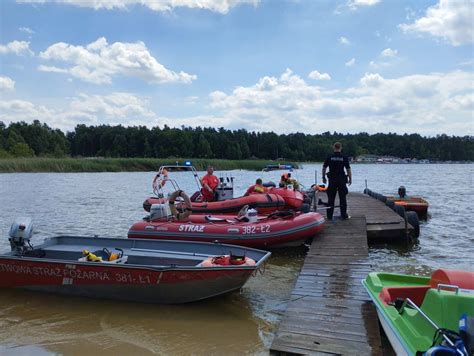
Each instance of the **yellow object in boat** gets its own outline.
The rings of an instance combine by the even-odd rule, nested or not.
[[[82,252],[83,256],[87,258],[88,261],[97,262],[101,262],[102,260],[102,258],[97,256],[89,251],[87,250],[83,250]]]

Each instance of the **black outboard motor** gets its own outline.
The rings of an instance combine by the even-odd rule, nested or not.
[[[406,188],[404,186],[400,186],[398,189],[398,194],[400,198],[405,198],[406,196]]]

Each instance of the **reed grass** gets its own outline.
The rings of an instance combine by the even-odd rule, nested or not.
[[[187,159],[178,158],[174,159],[140,158],[36,158],[0,158],[0,172],[4,173],[25,172],[111,172],[134,171],[156,171],[161,165],[174,165],[177,161],[182,165]],[[228,170],[241,169],[259,171],[263,169],[267,164],[291,164],[296,167],[299,167],[294,162],[280,162],[261,160],[232,160],[210,159],[189,159],[197,170],[205,170],[208,165],[212,165],[217,170]]]

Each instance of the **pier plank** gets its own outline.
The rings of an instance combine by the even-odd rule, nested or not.
[[[382,355],[382,349],[377,318],[373,305],[368,302],[368,298],[360,282],[371,270],[368,260],[367,235],[367,220],[362,216],[332,224],[319,236],[314,239],[294,288],[287,308],[271,346],[270,353],[275,354],[344,355]]]

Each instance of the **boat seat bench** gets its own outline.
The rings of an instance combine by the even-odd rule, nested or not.
[[[123,249],[124,255],[128,256],[127,264],[134,264],[156,266],[168,266],[172,265],[181,266],[195,266],[204,261],[204,257],[188,255],[177,255],[172,253],[160,252],[134,251],[130,249]],[[44,258],[78,261],[78,260],[83,257],[82,250],[86,249],[92,252],[103,249],[102,247],[94,246],[77,246],[77,248],[70,246],[66,249],[64,245],[53,245],[42,249],[45,253]],[[112,252],[117,252],[113,248],[105,246]]]

